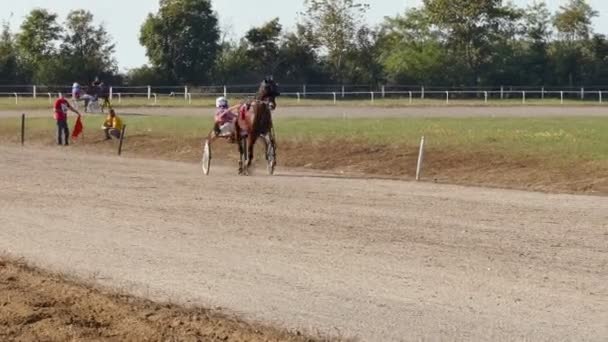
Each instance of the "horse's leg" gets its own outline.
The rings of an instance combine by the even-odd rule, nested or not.
[[[252,131],[249,135],[248,139],[249,139],[248,143],[249,143],[248,149],[249,153],[247,166],[250,167],[252,164],[254,153],[254,146],[257,140],[258,136],[259,135],[255,134]]]
[[[238,173],[239,175],[243,174],[243,166],[244,168],[243,161],[243,156],[245,152],[244,148],[243,147],[243,141],[244,139],[241,134],[239,122],[237,121],[235,126],[236,134],[236,141],[238,146],[239,156],[239,160],[238,165],[239,165],[238,169]]]

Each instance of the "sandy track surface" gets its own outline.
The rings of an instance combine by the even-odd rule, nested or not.
[[[608,333],[608,198],[544,194],[379,180],[338,179],[282,173],[278,176],[235,177],[232,170],[218,168],[211,177],[203,177],[195,165],[170,162],[88,156],[66,150],[0,148],[0,249],[51,269],[67,271],[158,300],[165,299],[223,309],[253,319],[294,328],[307,328],[374,341],[426,339],[435,340],[604,340]]]
[[[275,113],[276,117],[327,118],[337,117],[364,118],[409,117],[552,117],[575,116],[608,116],[608,106],[520,106],[498,107],[470,106],[455,106],[451,107],[431,106],[395,107],[396,108],[376,107],[334,106],[292,107],[281,106]],[[120,113],[138,115],[168,115],[183,116],[200,115],[211,116],[213,112],[212,108],[181,107],[177,108],[146,107],[138,108],[116,108]],[[0,110],[0,117],[16,117],[25,112],[29,117],[52,117],[50,110],[34,109],[36,110]]]

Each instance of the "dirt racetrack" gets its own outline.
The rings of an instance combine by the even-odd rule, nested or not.
[[[584,106],[411,106],[393,107],[371,106],[339,106],[329,105],[325,106],[280,106],[275,113],[275,117],[295,117],[318,118],[346,117],[354,118],[419,117],[521,117],[598,116],[608,116],[608,106],[598,106],[594,105]],[[203,115],[210,116],[214,113],[212,108],[189,107],[139,107],[137,108],[116,108],[120,114],[148,115]],[[35,109],[22,109],[10,110],[0,110],[0,117],[15,117],[25,113],[30,117],[51,116],[51,110]]]
[[[343,179],[280,171],[278,176],[235,177],[229,169],[216,168],[213,175],[205,178],[193,164],[84,155],[69,149],[26,149],[0,146],[0,250],[52,270],[66,271],[149,298],[217,308],[259,321],[373,341],[406,340],[604,340],[608,334],[608,197],[558,195],[381,180]]]

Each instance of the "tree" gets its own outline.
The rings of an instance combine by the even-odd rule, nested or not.
[[[525,32],[524,34],[523,59],[523,64],[526,68],[518,67],[521,77],[527,85],[544,85],[550,80],[548,67],[550,59],[548,53],[549,42],[552,34],[551,21],[551,14],[544,1],[536,1],[527,7],[523,16]]]
[[[258,28],[252,28],[246,33],[245,38],[248,48],[247,54],[251,61],[255,63],[254,67],[257,74],[258,78],[274,73],[281,62],[279,58],[279,48],[280,38],[282,31],[282,27],[279,22],[279,18],[275,18]]]
[[[571,0],[564,6],[560,6],[560,10],[555,16],[553,22],[557,30],[562,38],[570,42],[577,40],[588,40],[592,32],[592,19],[598,15],[597,11],[593,10],[586,0]]]
[[[318,41],[318,45],[327,56],[334,80],[341,83],[344,82],[345,72],[345,59],[355,43],[357,33],[362,24],[364,14],[369,8],[368,4],[360,3],[355,0],[305,0],[304,23],[314,35]]]
[[[146,86],[144,85],[159,86],[164,85],[167,76],[163,75],[162,71],[150,66],[145,65],[138,68],[131,69],[127,72],[126,79],[126,83],[131,86]]]
[[[61,27],[57,24],[57,15],[44,9],[33,9],[21,25],[21,31],[17,36],[16,43],[20,59],[28,73],[35,81],[39,78],[36,75],[41,63],[45,62],[57,53],[56,47],[58,40],[61,36],[62,31]]]
[[[346,57],[346,77],[349,83],[358,84],[362,84],[377,85],[383,76],[382,67],[379,62],[378,49],[378,33],[363,25],[358,31],[356,35],[354,46],[349,52]]]
[[[208,81],[212,71],[219,48],[219,36],[218,19],[212,10],[210,0],[160,0],[160,11],[155,15],[150,14],[142,26],[140,34],[140,43],[146,48],[148,57],[153,65],[167,73],[175,81],[190,83]]]
[[[454,83],[446,69],[448,56],[444,52],[441,32],[431,24],[429,16],[425,9],[410,9],[403,15],[392,18],[387,17],[381,27],[379,42],[379,60],[389,81],[393,83],[440,84]]]
[[[324,67],[315,51],[317,47],[311,31],[305,26],[301,25],[297,25],[296,30],[288,33],[284,35],[280,49],[280,60],[283,62],[279,65],[279,69],[277,77],[286,82],[302,84],[319,83],[327,83],[330,77],[324,71]]]
[[[115,50],[115,46],[103,25],[98,26],[94,26],[92,13],[84,10],[75,10],[68,14],[65,24],[66,31],[61,46],[61,54],[60,58],[70,65],[70,72],[75,79],[91,81],[96,77],[109,78],[117,71],[116,62],[113,56]]]
[[[503,5],[501,0],[423,0],[429,15],[430,22],[446,32],[447,42],[451,52],[467,67],[470,77],[470,84],[480,84],[482,71],[494,63],[493,59],[500,56],[494,53],[497,49],[497,45],[505,44],[507,39],[515,35],[515,21],[522,15],[519,11],[509,5]]]
[[[14,40],[9,28],[8,23],[4,22],[2,26],[2,31],[0,34],[0,82],[7,83],[18,81],[20,77],[19,72],[19,66]]]
[[[253,82],[259,80],[252,75],[252,70],[256,67],[249,57],[246,45],[233,42],[224,42],[221,46],[217,59],[215,72],[216,76],[216,80],[223,84],[243,82]]]
[[[554,44],[552,55],[558,80],[571,86],[578,82],[583,83],[584,64],[590,62],[584,60],[591,54],[589,37],[592,33],[592,19],[599,14],[584,0],[570,0],[565,6],[561,6],[560,9],[553,19],[553,23],[557,29],[560,40]]]

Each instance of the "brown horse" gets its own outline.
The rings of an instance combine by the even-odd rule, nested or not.
[[[252,164],[254,153],[254,147],[257,140],[261,137],[265,139],[267,150],[266,158],[269,163],[269,172],[272,173],[274,169],[274,160],[269,160],[269,158],[274,158],[274,152],[275,147],[273,124],[271,111],[276,108],[276,99],[280,94],[278,86],[271,77],[267,77],[262,82],[254,100],[246,104],[246,108],[242,109],[239,114],[239,118],[237,122],[237,132],[246,131],[246,137],[242,137],[241,134],[237,134],[239,141],[239,151],[241,155],[241,160],[239,164],[239,173],[243,174],[247,174],[247,170]],[[245,159],[247,162],[245,167],[243,162]],[[269,153],[273,154],[269,157]]]

